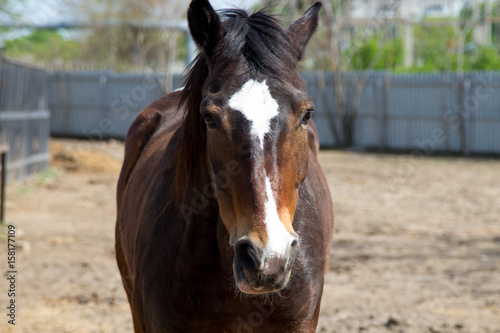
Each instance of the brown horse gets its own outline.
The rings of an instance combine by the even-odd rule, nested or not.
[[[118,185],[117,195],[116,256],[131,309],[136,332],[314,332],[317,324],[333,229],[333,208],[326,180],[317,160],[319,141],[311,116],[315,107],[296,71],[306,45],[317,27],[321,4],[317,3],[287,29],[274,18],[261,11],[251,15],[242,10],[228,10],[217,14],[206,0],[192,0],[188,12],[189,29],[201,51],[188,73],[184,89],[169,94],[154,102],[140,113],[128,131],[125,147],[125,158]]]

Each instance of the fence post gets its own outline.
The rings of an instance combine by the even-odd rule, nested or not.
[[[387,115],[388,83],[387,76],[388,75],[384,74],[384,78],[377,78],[376,83],[377,88],[379,97],[378,110],[379,135],[378,150],[379,152],[383,152],[387,147],[387,139],[386,141],[387,133]]]
[[[6,174],[7,170],[6,165],[6,156],[9,149],[9,146],[5,144],[1,144],[3,145],[0,145],[0,157],[1,171],[0,180],[1,184],[0,193],[0,223],[3,224],[5,223],[5,209],[6,187]]]
[[[451,90],[452,85],[451,81],[449,77],[449,73],[444,73],[440,75],[441,89],[441,103],[440,107],[443,124],[443,128],[444,134],[446,151],[450,151],[450,133],[447,118],[447,101],[448,91]]]
[[[326,86],[325,72],[316,72],[316,83],[321,93],[321,101],[323,109],[322,111],[325,115],[327,119],[331,133],[335,141],[333,145],[342,146],[344,141],[340,138],[335,121],[335,111],[332,110],[328,101],[328,94]],[[336,73],[333,75],[340,75],[340,73]],[[335,91],[335,86],[331,88]],[[340,112],[337,108],[337,114]],[[341,97],[336,96],[337,99]],[[332,79],[335,80],[335,78]]]
[[[3,108],[5,87],[6,83],[6,60],[4,56],[3,52],[0,48],[0,110],[4,109]]]
[[[470,156],[470,147],[472,142],[469,142],[473,136],[471,135],[470,118],[472,116],[467,108],[466,101],[471,91],[472,82],[470,78],[468,78],[463,81],[463,97],[462,104],[461,113],[464,141],[463,156]]]
[[[105,140],[110,136],[113,129],[112,127],[107,127],[110,125],[106,122],[110,119],[109,116],[109,109],[108,105],[111,103],[108,103],[109,97],[108,99],[109,94],[108,91],[109,87],[108,83],[109,77],[107,73],[105,75],[104,73],[100,75],[98,80],[100,89],[100,110],[101,118],[98,124],[97,128],[102,134],[102,139]]]
[[[391,87],[391,75],[392,75],[390,71],[385,71],[384,75],[383,96],[383,115],[382,119],[383,119],[382,127],[383,133],[382,131],[383,149],[384,151],[388,149],[388,118],[389,98],[389,94]]]
[[[463,74],[459,74],[457,78],[458,84],[458,111],[460,138],[460,148],[464,157],[469,155],[468,150],[466,131],[464,114],[465,110],[465,79]]]

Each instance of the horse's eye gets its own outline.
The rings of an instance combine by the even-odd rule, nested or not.
[[[312,110],[309,110],[302,114],[301,119],[301,123],[305,125],[307,125],[312,116],[313,112]]]
[[[203,115],[202,118],[205,123],[209,129],[210,128],[215,129],[217,126],[217,124],[213,116],[209,114],[205,114],[207,115]]]

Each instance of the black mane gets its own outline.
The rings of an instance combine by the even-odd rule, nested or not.
[[[246,11],[239,9],[229,9],[221,12],[221,17],[225,33],[224,37],[219,44],[214,53],[214,58],[218,61],[227,62],[229,63],[235,60],[241,55],[244,57],[251,69],[264,74],[278,77],[290,71],[290,69],[294,70],[302,55],[302,51],[296,41],[292,39],[276,17],[270,15],[264,10],[255,13],[249,16]]]

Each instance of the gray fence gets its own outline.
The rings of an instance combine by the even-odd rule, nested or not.
[[[316,103],[315,118],[323,147],[352,146],[362,149],[420,151],[427,153],[436,151],[469,154],[477,153],[500,154],[500,74],[496,72],[480,73],[468,73],[462,78],[452,74],[422,74],[398,75],[387,73],[345,73],[341,79],[344,109],[341,113],[337,106],[334,75],[330,73],[303,73],[310,94]],[[123,138],[131,122],[142,108],[168,91],[180,87],[180,77],[159,75],[100,73],[52,73],[49,78],[49,107],[51,111],[51,130],[53,135],[86,137],[92,139]]]
[[[454,74],[415,74],[401,75],[379,72],[373,73],[347,73],[342,76],[343,103],[345,116],[341,117],[337,105],[334,76],[330,73],[309,73],[304,75],[310,93],[316,104],[315,119],[323,146],[338,146],[350,138],[352,146],[362,149],[420,151],[426,155],[436,151],[469,154],[500,154],[500,72],[468,73],[461,77]]]
[[[129,126],[137,114],[148,104],[164,95],[168,91],[179,88],[181,81],[179,75],[171,76],[164,74],[121,74],[106,72],[58,72],[50,74],[49,80],[49,108],[51,112],[51,133],[55,136],[63,136],[82,137],[94,140],[100,140],[108,138],[124,138]]]
[[[8,179],[22,179],[47,168],[49,163],[48,142],[50,133],[49,126],[50,115],[47,102],[47,87],[48,73],[43,70],[0,57],[0,144],[7,144],[9,148],[7,164]]]

